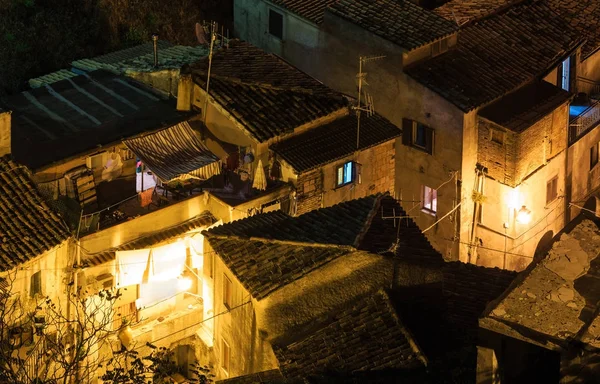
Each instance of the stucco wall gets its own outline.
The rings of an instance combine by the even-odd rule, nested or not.
[[[600,81],[600,49],[593,54],[584,60],[580,65],[580,70],[578,76],[582,77],[596,81]]]
[[[478,244],[476,264],[491,267],[499,267],[514,270],[522,270],[533,260],[534,254],[542,237],[551,231],[554,236],[565,226],[565,171],[566,151],[562,151],[545,165],[536,171],[515,188],[508,186],[490,178],[486,178],[483,193],[486,199],[482,206],[481,222],[477,230],[477,237],[481,240]],[[547,182],[557,176],[558,180],[557,188],[558,198],[546,205],[546,188]],[[515,214],[524,204],[531,212],[531,220],[529,224],[523,224],[516,221]],[[505,222],[509,228],[503,227]]]
[[[204,277],[207,286],[203,293],[206,313],[207,318],[214,316],[214,337],[213,352],[215,360],[215,371],[217,380],[276,368],[278,365],[270,344],[259,331],[255,313],[255,303],[248,292],[234,275],[214,252],[208,241],[205,241],[205,255],[212,255],[213,268],[212,277],[210,277],[209,266],[211,261],[206,257]],[[224,305],[223,292],[224,274],[232,283],[232,304],[230,310]],[[231,352],[229,370],[226,374],[222,367],[222,339],[228,344]]]
[[[595,145],[600,141],[600,126],[597,126],[568,148],[567,168],[568,172],[567,177],[567,192],[571,202],[576,205],[583,207],[589,198],[597,194],[600,187],[600,164],[597,164],[594,168],[590,169],[590,148]],[[580,213],[580,208],[571,205],[569,212],[570,218],[573,218]]]

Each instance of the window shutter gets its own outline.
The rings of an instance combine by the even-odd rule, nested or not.
[[[429,127],[426,127],[426,146],[427,151],[429,154],[433,154],[434,142],[434,132],[433,128]]]
[[[354,162],[353,165],[353,173],[354,171],[353,179],[357,184],[361,184],[362,180],[361,179],[362,165],[358,163]]]
[[[576,56],[574,53],[569,59],[569,83],[570,85],[569,90],[573,90],[575,88],[576,74]]]
[[[402,143],[405,145],[411,145],[412,143],[412,138],[413,124],[412,120],[405,118],[403,118],[402,129],[403,129],[402,138]]]

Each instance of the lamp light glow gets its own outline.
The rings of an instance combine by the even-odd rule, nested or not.
[[[517,211],[516,218],[517,222],[521,223],[522,224],[529,224],[531,220],[531,210],[527,209],[525,205],[524,204],[518,212]]]
[[[189,278],[183,277],[179,277],[177,282],[178,288],[181,291],[188,291],[192,286],[192,280]]]

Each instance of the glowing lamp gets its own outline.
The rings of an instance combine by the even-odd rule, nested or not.
[[[192,280],[189,278],[184,277],[180,277],[177,282],[178,288],[181,291],[188,291],[192,286]]]
[[[517,222],[518,222],[522,224],[528,224],[531,220],[531,210],[527,209],[525,205],[524,204],[518,212],[517,211],[516,218]]]

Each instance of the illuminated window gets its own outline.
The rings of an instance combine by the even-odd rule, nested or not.
[[[269,10],[269,34],[278,38],[281,39],[283,38],[283,15],[273,10]]]
[[[424,212],[435,215],[437,211],[437,190],[434,189],[427,186],[423,186],[422,209]]]
[[[37,294],[41,294],[42,293],[41,284],[41,271],[38,271],[31,276],[30,281],[30,296],[34,298]]]
[[[354,163],[351,161],[349,161],[340,166],[337,167],[337,171],[336,186],[339,187],[354,182]]]
[[[555,177],[548,181],[547,184],[546,204],[548,204],[552,202],[557,199],[558,195],[558,176],[555,176]]]
[[[223,275],[223,303],[229,310],[232,306],[232,283],[230,279],[224,274]]]
[[[598,163],[599,159],[599,149],[600,143],[597,143],[591,147],[590,150],[590,169],[594,168],[594,166]]]
[[[230,366],[230,361],[231,353],[229,344],[223,339],[221,339],[221,351],[222,349],[221,358],[221,367],[226,375],[229,376]]]

